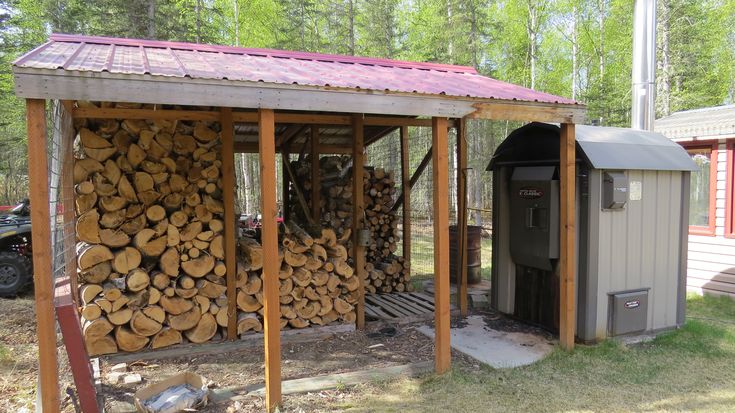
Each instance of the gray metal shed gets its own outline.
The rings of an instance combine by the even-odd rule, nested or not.
[[[690,172],[697,168],[684,149],[660,134],[621,128],[578,126],[577,131],[577,246],[577,338],[591,343],[610,336],[672,328],[684,323],[688,211]],[[531,123],[512,132],[496,151],[486,170],[494,171],[493,228],[492,305],[500,311],[551,329],[558,327],[558,278],[559,224],[557,220],[558,199],[559,126],[551,124]]]

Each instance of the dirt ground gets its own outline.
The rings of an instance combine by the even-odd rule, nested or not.
[[[339,333],[329,339],[304,343],[284,344],[282,348],[282,376],[283,380],[401,365],[416,362],[433,360],[434,342],[414,329],[417,325],[397,325],[394,334],[379,333],[387,325],[369,325],[366,331]],[[238,387],[264,383],[263,347],[259,346],[225,353],[128,363],[130,373],[139,373],[143,379],[142,383],[129,385],[109,383],[106,377],[112,364],[102,361],[102,392],[108,412],[127,411],[131,406],[133,393],[139,388],[179,372],[192,371],[210,380],[213,388]],[[37,353],[33,292],[29,291],[19,297],[0,299],[0,412],[32,412],[36,401]],[[305,412],[324,411],[324,406],[347,405],[359,398],[361,386],[305,394],[285,396],[282,412]],[[62,341],[59,335],[60,392],[63,412],[77,412],[76,397]],[[237,401],[212,404],[199,411],[208,412],[260,412],[264,410],[263,398],[256,396],[246,396]],[[453,351],[453,365],[478,366],[477,362]]]
[[[415,330],[415,325],[396,326],[392,336],[379,333],[384,325],[368,326],[367,330],[338,334],[329,339],[304,343],[286,344],[282,345],[282,376],[284,380],[402,365],[415,362],[433,360],[434,345],[432,340]],[[128,363],[128,372],[141,374],[144,383],[135,385],[111,384],[106,378],[114,360],[102,363],[103,389],[107,407],[111,408],[132,403],[133,393],[139,388],[151,382],[184,371],[194,372],[213,382],[213,388],[236,388],[263,383],[264,375],[263,347],[259,346],[226,353],[203,356],[172,358]],[[315,411],[310,406],[348,401],[355,393],[355,389],[344,388],[314,393],[287,396],[285,407],[280,411],[308,412]],[[224,402],[208,406],[200,411],[213,412],[232,412],[263,411],[263,399],[256,396],[247,396],[237,402]],[[454,361],[465,360],[460,354],[453,354]],[[469,359],[464,364],[472,364]]]

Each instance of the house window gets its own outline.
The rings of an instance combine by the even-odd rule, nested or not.
[[[684,144],[685,149],[700,169],[691,173],[689,219],[689,233],[700,235],[715,235],[715,218],[717,163],[717,143],[702,144],[698,142],[693,144]]]

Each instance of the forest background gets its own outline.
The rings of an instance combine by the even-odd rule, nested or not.
[[[576,99],[588,106],[588,123],[612,126],[630,126],[633,0],[177,0],[0,0],[0,205],[10,205],[27,196],[27,153],[23,102],[14,96],[11,62],[20,55],[43,43],[51,32],[195,42],[437,62],[472,66],[485,75],[542,91]],[[732,103],[735,96],[735,0],[658,0],[658,48],[656,116],[661,117],[677,111]],[[484,169],[497,145],[518,123],[474,121],[468,127],[469,161],[468,183],[469,205],[482,211],[491,208],[491,179]],[[244,212],[257,213],[257,157],[243,156],[238,158],[239,193],[240,208]],[[367,156],[388,167],[397,166],[398,139],[388,138],[371,147]],[[411,164],[415,167],[426,152],[429,139],[417,131],[412,131]],[[414,209],[430,216],[430,196],[421,196],[420,190],[430,191],[430,182],[413,191]],[[476,211],[475,222],[488,216]]]

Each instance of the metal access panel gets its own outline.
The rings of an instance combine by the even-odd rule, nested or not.
[[[629,189],[628,179],[624,172],[604,171],[602,179],[602,209],[623,209],[627,202]]]
[[[513,261],[517,264],[549,271],[553,270],[552,259],[559,259],[559,180],[555,179],[556,167],[550,166],[535,166],[533,167],[516,167],[511,177],[510,190],[510,251]]]
[[[610,294],[610,319],[609,326],[610,336],[614,336],[642,331],[646,330],[648,315],[648,289],[643,290],[627,291]]]

